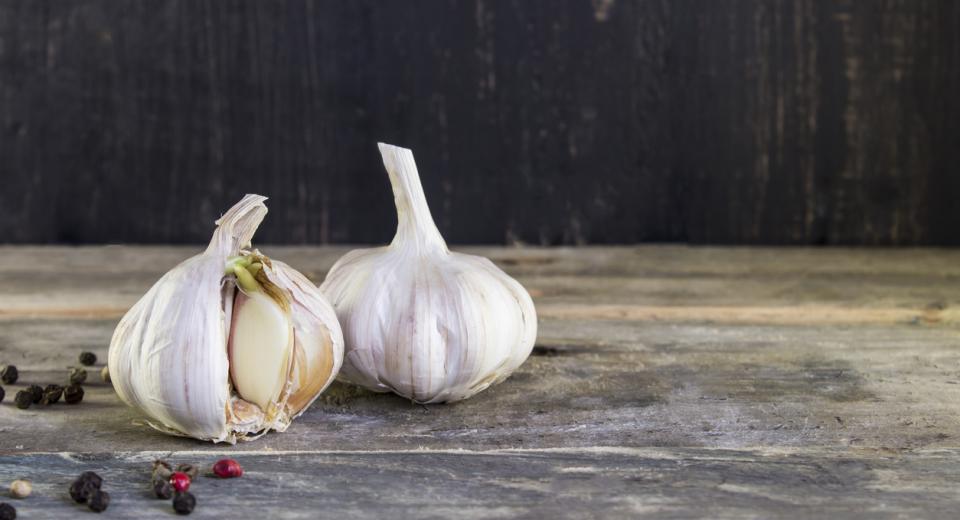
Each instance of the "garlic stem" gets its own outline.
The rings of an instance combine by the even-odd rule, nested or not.
[[[395,247],[413,247],[422,252],[448,252],[446,244],[435,224],[429,209],[411,150],[383,143],[377,143],[393,189],[398,218],[397,232],[391,244]]]
[[[263,202],[268,198],[258,195],[248,194],[239,202],[228,210],[216,223],[218,227],[215,231],[206,251],[210,253],[215,252],[228,252],[227,254],[235,255],[239,253],[240,249],[249,247],[254,233],[268,211]]]

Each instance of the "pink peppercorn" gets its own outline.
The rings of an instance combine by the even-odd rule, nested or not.
[[[184,492],[188,490],[190,486],[191,482],[190,478],[186,473],[180,472],[173,472],[170,478],[170,483],[174,489],[178,492]]]
[[[214,464],[213,469],[213,473],[220,478],[233,478],[242,476],[243,470],[239,463],[232,459],[221,459]]]

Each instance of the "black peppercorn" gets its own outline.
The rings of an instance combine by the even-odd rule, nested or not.
[[[77,478],[71,485],[69,491],[71,498],[78,503],[85,503],[93,491],[97,490],[97,486],[92,482],[84,480],[81,478]]]
[[[177,514],[184,515],[190,514],[193,510],[196,504],[196,499],[190,492],[178,492],[173,500],[173,508]]]
[[[85,471],[79,476],[77,480],[81,480],[93,484],[94,487],[98,489],[102,486],[103,479],[99,475],[92,471]]]
[[[99,490],[102,484],[102,478],[94,472],[90,471],[85,471],[78,478],[74,480],[70,487],[70,495],[73,500],[79,503],[85,503],[94,491]],[[109,502],[109,496],[107,496],[107,502]]]
[[[38,385],[30,385],[26,390],[31,393],[33,404],[39,403],[43,396],[43,388]]]
[[[90,352],[82,352],[79,356],[79,360],[82,365],[89,366],[96,364],[97,357],[94,353]]]
[[[5,396],[5,391],[2,386],[1,388],[0,386],[0,402],[2,402]]]
[[[67,387],[64,391],[64,399],[67,404],[76,404],[82,401],[84,394],[83,388],[80,385],[74,384]]]
[[[46,405],[53,404],[59,401],[63,393],[63,388],[59,385],[54,384],[50,384],[44,389],[43,393],[43,397],[41,403]]]
[[[13,506],[7,503],[0,503],[0,520],[15,520],[17,515],[16,510]]]
[[[79,385],[85,382],[87,377],[87,373],[85,369],[77,367],[72,367],[70,370],[68,380],[70,385]]]
[[[163,499],[170,499],[173,495],[173,488],[170,483],[166,480],[155,478],[153,481],[153,491],[156,498]]]
[[[14,365],[5,365],[0,372],[0,379],[6,384],[13,384],[17,382],[18,376],[18,368]]]
[[[88,500],[88,507],[93,511],[98,513],[106,510],[110,502],[110,495],[105,491],[95,489],[90,494]]]
[[[20,409],[26,409],[30,407],[33,402],[33,395],[30,391],[26,390],[19,390],[15,397],[15,405]]]

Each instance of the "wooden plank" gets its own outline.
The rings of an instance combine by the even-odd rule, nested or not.
[[[461,250],[490,257],[529,289],[544,316],[566,317],[573,311],[585,319],[596,313],[619,314],[601,310],[600,305],[624,306],[625,314],[652,320],[675,306],[684,308],[671,313],[669,320],[764,322],[764,316],[750,317],[751,308],[769,308],[752,312],[782,313],[781,322],[797,321],[808,310],[825,319],[853,323],[871,321],[932,323],[957,319],[953,312],[960,304],[960,252],[937,250],[778,249],[694,248],[675,246],[573,249],[515,248],[465,248]],[[0,318],[33,316],[117,318],[167,270],[202,248],[196,246],[175,248],[87,247],[0,247],[0,283],[4,289],[0,305]],[[350,248],[344,246],[319,248],[267,246],[263,251],[296,267],[319,283],[330,266]],[[717,316],[717,307],[729,308],[727,316]],[[585,305],[596,310],[579,311]]]
[[[60,519],[82,514],[86,509],[71,502],[66,491],[71,480],[82,471],[94,470],[103,476],[112,499],[109,518],[169,518],[172,514],[169,501],[151,499],[148,492],[150,462],[156,457],[208,466],[219,456],[236,456],[247,472],[241,479],[225,480],[201,477],[190,487],[199,502],[192,518],[228,518],[254,510],[270,518],[364,518],[388,516],[402,518],[447,517],[468,518],[597,518],[759,518],[782,517],[823,518],[947,518],[956,512],[959,451],[953,450],[925,450],[903,455],[872,451],[831,451],[816,453],[762,449],[743,450],[601,448],[597,449],[497,450],[483,452],[430,450],[367,453],[320,450],[259,454],[203,451],[78,454],[69,452],[0,458],[0,481],[34,475],[34,497],[14,502],[23,518]]]
[[[913,326],[827,327],[741,326],[549,320],[543,323],[536,353],[507,381],[473,399],[451,405],[420,406],[391,395],[378,395],[343,385],[334,386],[284,434],[274,434],[236,448],[240,450],[308,449],[319,443],[350,449],[396,449],[423,446],[453,448],[628,446],[700,446],[741,448],[755,446],[871,446],[898,450],[955,446],[960,428],[960,359],[956,331]],[[92,384],[83,405],[17,410],[9,402],[0,407],[0,452],[63,451],[98,451],[106,444],[118,450],[187,449],[196,442],[164,436],[145,426],[141,416],[122,405],[107,385]],[[0,321],[3,357],[24,369],[20,384],[7,387],[9,397],[24,384],[61,382],[80,350],[91,349],[103,357],[113,326],[113,321],[5,321]],[[66,425],[74,435],[61,434]]]
[[[113,514],[120,518],[169,515],[169,505],[145,497],[146,462],[159,455],[206,464],[225,454],[237,455],[251,471],[250,478],[231,483],[201,479],[197,488],[203,508],[195,514],[212,517],[260,502],[293,518],[312,518],[318,510],[344,517],[461,515],[467,518],[558,516],[763,518],[774,517],[942,517],[956,509],[960,498],[952,488],[960,463],[957,441],[960,430],[960,342],[955,314],[960,252],[931,250],[819,250],[653,247],[561,249],[470,249],[490,256],[532,289],[541,317],[537,346],[528,362],[503,383],[459,404],[426,406],[337,383],[285,432],[234,446],[218,446],[156,433],[92,373],[84,403],[17,410],[10,397],[26,384],[61,382],[81,350],[93,350],[103,361],[116,319],[158,276],[197,248],[115,247],[0,247],[0,360],[17,364],[23,374],[0,407],[0,482],[27,475],[37,483],[37,496],[19,504],[25,518],[61,518],[75,510],[62,492],[72,475],[87,468],[104,472],[116,487]],[[347,248],[268,248],[267,252],[296,265],[317,280]]]
[[[337,385],[284,435],[274,435],[237,449],[308,447],[318,437],[358,449],[389,449],[422,445],[452,447],[639,445],[738,447],[757,445],[864,445],[897,449],[953,445],[960,423],[960,378],[949,368],[958,364],[952,285],[960,278],[956,252],[934,251],[837,251],[707,249],[649,247],[547,251],[481,249],[521,278],[562,277],[580,292],[544,285],[536,299],[541,317],[538,346],[530,360],[507,382],[475,399],[449,406],[419,407],[392,396],[379,396]],[[104,359],[116,317],[167,268],[194,249],[112,247],[104,248],[0,248],[0,312],[0,354],[25,372],[20,384],[59,382],[81,349],[94,350]],[[153,433],[105,387],[93,385],[84,407],[22,411],[4,405],[0,450],[37,450],[34,428],[54,430],[72,421],[80,436],[44,435],[46,450],[96,450],[100,428],[108,424],[116,449],[183,449],[185,441]],[[634,282],[646,280],[645,272],[668,285],[653,294],[632,294],[633,286],[619,294],[633,305],[609,305],[610,286],[593,287],[592,281],[623,272]],[[276,254],[319,278],[344,248],[276,248]],[[42,320],[24,318],[17,309],[18,298],[36,305]],[[754,289],[787,278],[793,291]],[[868,296],[886,290],[889,296],[878,309]],[[112,305],[111,318],[100,317],[100,305]],[[883,288],[856,289],[865,279]],[[846,288],[825,292],[828,281]],[[592,273],[586,283],[576,285],[583,272]],[[701,289],[680,291],[674,283]],[[70,319],[63,319],[58,309],[69,309]],[[660,304],[670,286],[677,291]],[[717,306],[701,306],[704,301],[724,303]]]

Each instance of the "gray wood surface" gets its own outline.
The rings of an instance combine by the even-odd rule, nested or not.
[[[17,410],[11,396],[25,384],[58,382],[81,350],[94,350],[103,359],[116,319],[165,271],[198,247],[0,247],[0,362],[16,363],[23,374],[0,407],[0,486],[23,476],[35,481],[34,497],[16,502],[23,518],[62,518],[87,511],[71,504],[65,489],[72,477],[87,468],[102,472],[115,499],[106,516],[120,518],[161,518],[172,514],[167,502],[148,499],[149,461],[158,456],[206,465],[226,454],[241,460],[249,474],[233,482],[198,478],[196,518],[218,518],[241,509],[292,518],[338,517],[465,518],[541,517],[882,518],[938,518],[954,513],[960,505],[955,484],[960,476],[960,314],[960,250],[907,250],[643,247],[563,249],[466,248],[490,257],[531,289],[542,321],[535,354],[506,382],[458,404],[425,406],[336,383],[288,432],[233,446],[218,446],[158,434],[118,400],[108,385],[93,381],[82,405]],[[268,247],[264,252],[298,267],[317,281],[347,248]]]

